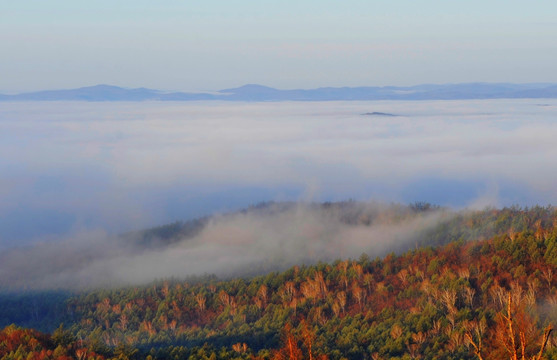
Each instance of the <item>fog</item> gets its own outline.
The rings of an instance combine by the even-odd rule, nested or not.
[[[0,110],[0,250],[4,258],[17,259],[17,254],[42,253],[62,244],[81,256],[81,247],[104,253],[100,245],[120,232],[237,209],[263,201],[330,201],[350,199],[405,203],[423,201],[456,208],[512,205],[555,204],[557,176],[555,139],[557,135],[557,100],[530,100],[317,102],[229,103],[223,102],[139,102],[117,103],[43,102],[2,103]],[[136,274],[135,260],[113,258],[121,249],[112,253],[110,260],[94,261],[85,271],[96,276],[107,267],[105,261],[126,264],[118,272]],[[216,254],[227,246],[209,241],[191,261],[205,262],[203,256]],[[265,231],[274,227],[243,221],[232,227],[238,239],[261,225]],[[170,253],[149,254],[146,262],[169,257],[185,258],[185,249],[177,248]],[[183,269],[170,266],[158,272],[149,267],[153,277],[184,273]],[[257,248],[251,246],[237,254],[238,262]],[[344,231],[324,228],[321,233],[348,236]],[[390,113],[398,116],[373,116],[361,114],[374,112]],[[304,235],[275,235],[305,241]],[[196,264],[198,271],[211,271],[215,268]],[[219,233],[234,232],[222,224]],[[0,271],[8,271],[5,260]]]
[[[111,233],[229,210],[267,200],[335,200],[351,198],[406,202],[425,201],[458,207],[469,206],[479,199],[488,199],[492,205],[555,203],[554,183],[557,178],[554,139],[557,134],[557,100],[483,100],[479,101],[234,103],[80,103],[76,102],[2,103],[0,113],[0,248],[86,231],[102,229]],[[400,115],[395,117],[363,116],[369,112],[382,112]]]
[[[140,240],[140,233],[129,234],[124,237],[113,237],[101,232],[85,233],[59,240],[7,250],[0,256],[0,290],[43,289],[82,289],[140,284],[171,277],[178,278],[207,274],[214,274],[222,278],[260,274],[268,271],[285,269],[290,266],[335,260],[341,258],[357,258],[364,252],[374,257],[384,255],[388,252],[412,248],[418,240],[419,234],[451,216],[450,212],[440,210],[416,213],[406,207],[373,203],[345,203],[349,205],[331,208],[304,203],[277,204],[263,208],[215,216],[210,219],[196,236],[180,236],[176,239],[148,244]]]

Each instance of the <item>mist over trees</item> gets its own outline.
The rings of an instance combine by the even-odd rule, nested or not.
[[[358,258],[363,252],[372,257],[383,256],[391,252],[401,253],[411,248],[446,244],[451,241],[487,238],[509,231],[511,227],[517,231],[526,228],[529,224],[518,222],[512,225],[495,221],[488,211],[483,212],[482,218],[475,219],[475,211],[456,211],[423,203],[404,205],[347,201],[332,203],[302,203],[292,202],[264,203],[239,211],[160,226],[142,231],[128,232],[116,237],[96,232],[80,234],[60,241],[46,242],[31,246],[6,250],[0,254],[0,288],[11,290],[26,289],[32,290],[49,289],[74,290],[140,285],[162,278],[191,276],[209,273],[220,277],[251,276],[272,271],[281,271],[295,265],[313,264],[319,261],[333,261],[339,258]],[[500,210],[514,215],[520,212],[519,207]],[[531,212],[548,213],[549,209],[536,207]],[[473,226],[467,224],[471,217]]]

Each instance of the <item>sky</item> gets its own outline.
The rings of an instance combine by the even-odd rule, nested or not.
[[[13,93],[36,90],[70,88],[106,83],[126,87],[146,87],[164,90],[209,91],[255,83],[286,89],[328,86],[356,86],[411,85],[424,83],[487,82],[557,82],[557,19],[557,3],[550,1],[455,1],[423,0],[372,1],[354,0],[342,1],[216,1],[81,1],[55,0],[46,2],[37,0],[18,1],[0,0],[0,42],[2,49],[0,60],[0,93]]]

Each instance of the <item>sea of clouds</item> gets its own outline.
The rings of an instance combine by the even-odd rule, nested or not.
[[[424,201],[460,208],[481,208],[486,206],[557,204],[557,145],[557,100],[529,100],[321,102],[230,103],[224,102],[25,102],[3,103],[0,109],[0,252],[11,255],[37,253],[52,262],[57,253],[52,244],[61,244],[81,255],[81,245],[94,253],[103,240],[119,232],[235,209],[262,201],[292,200],[301,202],[351,199],[402,203]],[[170,266],[158,273],[152,269],[152,278],[184,273],[184,268]],[[13,261],[0,263],[0,274],[15,267]],[[102,262],[96,262],[99,271],[113,268]],[[138,273],[131,264],[119,272]],[[389,113],[397,116],[361,115],[373,112]],[[194,266],[201,271],[213,271],[215,267]],[[99,277],[99,273],[88,268],[84,271]],[[243,227],[248,232],[251,223],[247,221]],[[302,235],[293,238],[305,241]],[[159,259],[171,256],[165,253]]]

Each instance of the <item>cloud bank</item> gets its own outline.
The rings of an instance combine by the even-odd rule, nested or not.
[[[554,140],[557,135],[557,100],[482,100],[478,101],[420,101],[249,103],[64,103],[3,103],[0,109],[0,211],[0,250],[100,230],[110,234],[221,211],[226,211],[269,200],[314,200],[373,199],[399,202],[426,201],[455,207],[520,204],[524,205],[556,203],[557,168],[553,165],[557,154]],[[375,112],[392,113],[397,117],[365,116],[360,114]]]

